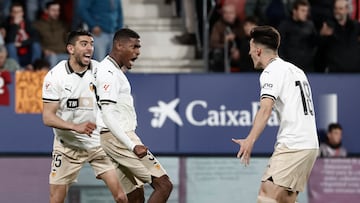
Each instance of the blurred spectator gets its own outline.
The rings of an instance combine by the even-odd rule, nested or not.
[[[247,1],[245,0],[219,0],[217,1],[221,3],[221,5],[232,4],[236,7],[237,18],[242,22],[245,20],[246,16],[245,9],[245,5]]]
[[[315,27],[312,21],[308,20],[309,9],[309,2],[306,0],[296,0],[293,5],[291,17],[281,22],[278,29],[281,35],[281,43],[279,51],[279,55],[289,62],[293,63],[306,72],[314,72],[314,64],[313,62],[315,54],[317,41],[317,32]]]
[[[348,0],[351,1],[351,6],[352,4],[351,9],[352,7],[351,12],[351,19],[355,20],[356,21],[360,21],[360,1],[358,0]]]
[[[283,0],[246,0],[245,8],[246,16],[255,16],[259,18],[259,24],[262,25],[270,25],[274,27],[278,27],[278,26],[283,19],[284,19],[289,15],[287,7],[284,3]]]
[[[9,10],[11,2],[11,0],[0,0],[0,23],[2,23],[6,18],[9,14]]]
[[[60,19],[64,22],[66,23],[68,30],[76,30],[81,27],[81,19],[78,14],[76,9],[77,7],[77,0],[63,0],[59,1],[56,1],[60,3]]]
[[[10,15],[1,27],[6,30],[5,37],[5,42],[9,57],[14,59],[23,67],[30,65],[34,61],[39,58],[41,58],[41,49],[40,45],[37,41],[37,35],[30,22],[24,18],[24,12],[23,5],[19,3],[15,2],[10,6]]]
[[[349,19],[349,2],[346,0],[336,0],[334,4],[334,15],[333,21],[328,23],[324,22],[322,27],[320,31],[321,39],[320,37],[321,46],[318,53],[316,66],[320,68],[320,72],[360,72],[359,49],[359,45],[360,29],[359,22]]]
[[[36,71],[46,71],[50,70],[51,67],[49,62],[47,60],[43,59],[37,59],[33,64],[33,69],[31,70]]]
[[[328,128],[327,135],[324,142],[320,143],[320,153],[321,157],[346,157],[347,155],[347,150],[343,147],[342,146],[342,126],[337,123],[333,123],[328,126]]]
[[[94,59],[98,60],[102,60],[109,52],[112,45],[112,41],[115,31],[123,27],[123,14],[122,9],[121,0],[78,0],[78,5],[77,9],[78,13],[84,22],[92,33],[94,37]]]
[[[258,20],[256,17],[248,16],[250,17],[246,17],[242,25],[244,36],[240,37],[239,48],[240,52],[240,56],[239,63],[240,72],[253,72],[258,70],[254,69],[254,65],[250,55],[249,56],[250,44],[250,33],[252,29],[258,25]]]
[[[50,1],[51,0],[22,0],[23,5],[25,5],[26,11],[26,17],[30,22],[34,22],[39,16],[42,12],[42,11],[45,7],[46,3]],[[18,1],[20,0],[16,0]]]
[[[182,16],[185,22],[185,31],[182,35],[178,35],[174,37],[175,42],[186,45],[195,45],[196,43],[196,34],[197,20],[198,20],[196,11],[195,6],[195,2],[192,0],[183,0],[182,3],[181,12],[182,10]]]
[[[46,4],[43,14],[40,19],[34,22],[34,28],[38,31],[43,55],[45,59],[49,61],[51,67],[55,66],[59,61],[68,59],[68,55],[66,52],[66,46],[65,41],[68,30],[66,24],[59,19],[60,15],[60,4],[54,1],[51,1]]]
[[[1,80],[0,87],[0,105],[9,106],[10,104],[10,92],[8,86],[12,81],[10,72],[7,70],[1,70],[0,68],[0,82]]]
[[[222,6],[222,18],[217,21],[214,25],[211,31],[210,38],[210,71],[217,72],[224,72],[228,65],[235,70],[237,70],[241,67],[239,67],[240,52],[238,43],[241,37],[244,35],[241,24],[236,15],[236,7],[232,4],[228,4]],[[228,61],[228,64],[225,62]]]
[[[7,51],[5,46],[4,45],[0,45],[0,71],[6,70],[9,71],[14,72],[12,71],[20,70],[20,65],[13,59],[7,57]]]
[[[4,41],[3,34],[1,33],[5,33],[5,29],[1,29],[0,27],[0,45],[4,45]]]
[[[310,5],[311,9],[311,18],[317,30],[320,31],[321,28],[324,22],[329,22],[333,17],[333,12],[334,0],[309,0]]]

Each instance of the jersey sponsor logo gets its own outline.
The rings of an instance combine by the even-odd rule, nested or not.
[[[110,84],[109,86],[109,84],[105,84],[104,83],[103,88],[105,92],[109,91]]]
[[[273,88],[273,84],[269,83],[265,83],[262,87],[264,89],[272,89]]]
[[[79,99],[68,99],[67,102],[67,108],[77,108],[79,105]]]
[[[175,109],[181,99],[177,98],[167,103],[166,103],[162,101],[158,101],[158,106],[153,106],[149,108],[149,111],[153,113],[154,115],[154,117],[151,122],[151,126],[155,128],[161,128],[166,120],[168,118],[181,127],[183,124],[182,120],[179,115],[176,111]]]
[[[50,82],[46,82],[44,86],[45,86],[45,90],[49,90],[49,89],[51,85],[51,83]]]
[[[184,115],[185,113],[185,120],[191,125],[200,127],[205,126],[210,126],[214,127],[219,126],[251,126],[255,117],[257,111],[258,111],[260,103],[258,102],[251,102],[250,109],[232,110],[227,108],[224,104],[220,105],[218,109],[208,109],[208,102],[204,100],[193,100],[186,105]],[[167,118],[172,121],[179,126],[183,126],[183,122],[178,112],[176,112],[176,107],[179,103],[181,99],[177,98],[167,103],[163,101],[158,101],[158,106],[151,106],[148,110],[153,113],[153,118],[151,121],[151,126],[155,128],[161,128],[164,124]],[[279,120],[278,116],[274,110],[269,119],[267,124],[270,126],[279,126]]]
[[[80,97],[82,98],[68,99],[67,102],[67,108],[80,108],[78,107],[87,108],[91,108],[95,105],[93,105],[94,102],[92,97]]]

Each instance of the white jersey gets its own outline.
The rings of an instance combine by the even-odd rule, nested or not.
[[[62,119],[76,124],[88,121],[96,123],[96,115],[98,110],[94,89],[94,85],[95,81],[94,74],[97,68],[98,62],[93,60],[91,62],[90,68],[83,73],[82,76],[72,70],[67,60],[63,60],[50,70],[45,77],[43,85],[42,96],[44,102],[59,102],[60,106],[56,114]],[[66,146],[74,148],[87,149],[100,146],[99,129],[94,130],[90,137],[85,134],[80,134],[74,131],[54,128],[55,139],[56,139],[61,143]]]
[[[107,56],[100,64],[96,74],[96,81],[97,93],[98,97],[100,103],[112,103],[116,104],[116,110],[121,114],[121,118],[118,119],[121,120],[120,126],[125,132],[134,131],[137,125],[137,119],[132,95],[131,94],[131,87],[129,82],[126,76],[118,65],[111,57]],[[101,118],[101,114],[98,115],[97,125],[106,128]]]
[[[277,144],[284,144],[291,149],[315,149],[319,148],[313,103],[311,89],[307,78],[303,71],[292,64],[284,61],[280,58],[276,58],[264,69],[260,77],[261,93],[261,98],[267,97],[273,99],[275,103],[274,107],[279,116],[280,122],[279,130],[277,136]]]

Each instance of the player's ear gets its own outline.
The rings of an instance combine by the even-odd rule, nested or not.
[[[66,49],[69,54],[73,54],[74,52],[74,46],[70,44],[67,44]]]
[[[257,48],[256,51],[258,57],[260,57],[262,50],[261,48]]]

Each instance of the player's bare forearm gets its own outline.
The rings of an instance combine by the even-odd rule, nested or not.
[[[259,137],[263,131],[266,126],[268,120],[271,115],[274,101],[272,99],[268,98],[262,98],[260,102],[260,108],[256,114],[255,117],[252,128],[249,133],[249,134],[246,139],[247,139],[252,142],[255,142]]]
[[[74,128],[74,124],[70,122],[67,122],[62,119],[56,115],[56,112],[59,106],[59,104],[57,103],[44,103],[43,108],[43,112],[42,116],[43,120],[43,123],[47,126],[60,129],[69,130],[73,130]]]
[[[59,108],[59,104],[57,103],[44,103],[43,112],[42,117],[43,115],[43,123],[48,126],[51,127],[64,130],[73,130],[81,134],[86,134],[90,137],[92,133],[95,128],[96,128],[96,124],[93,123],[88,121],[83,123],[75,124],[71,122],[65,121],[58,116],[56,114],[57,109]]]

